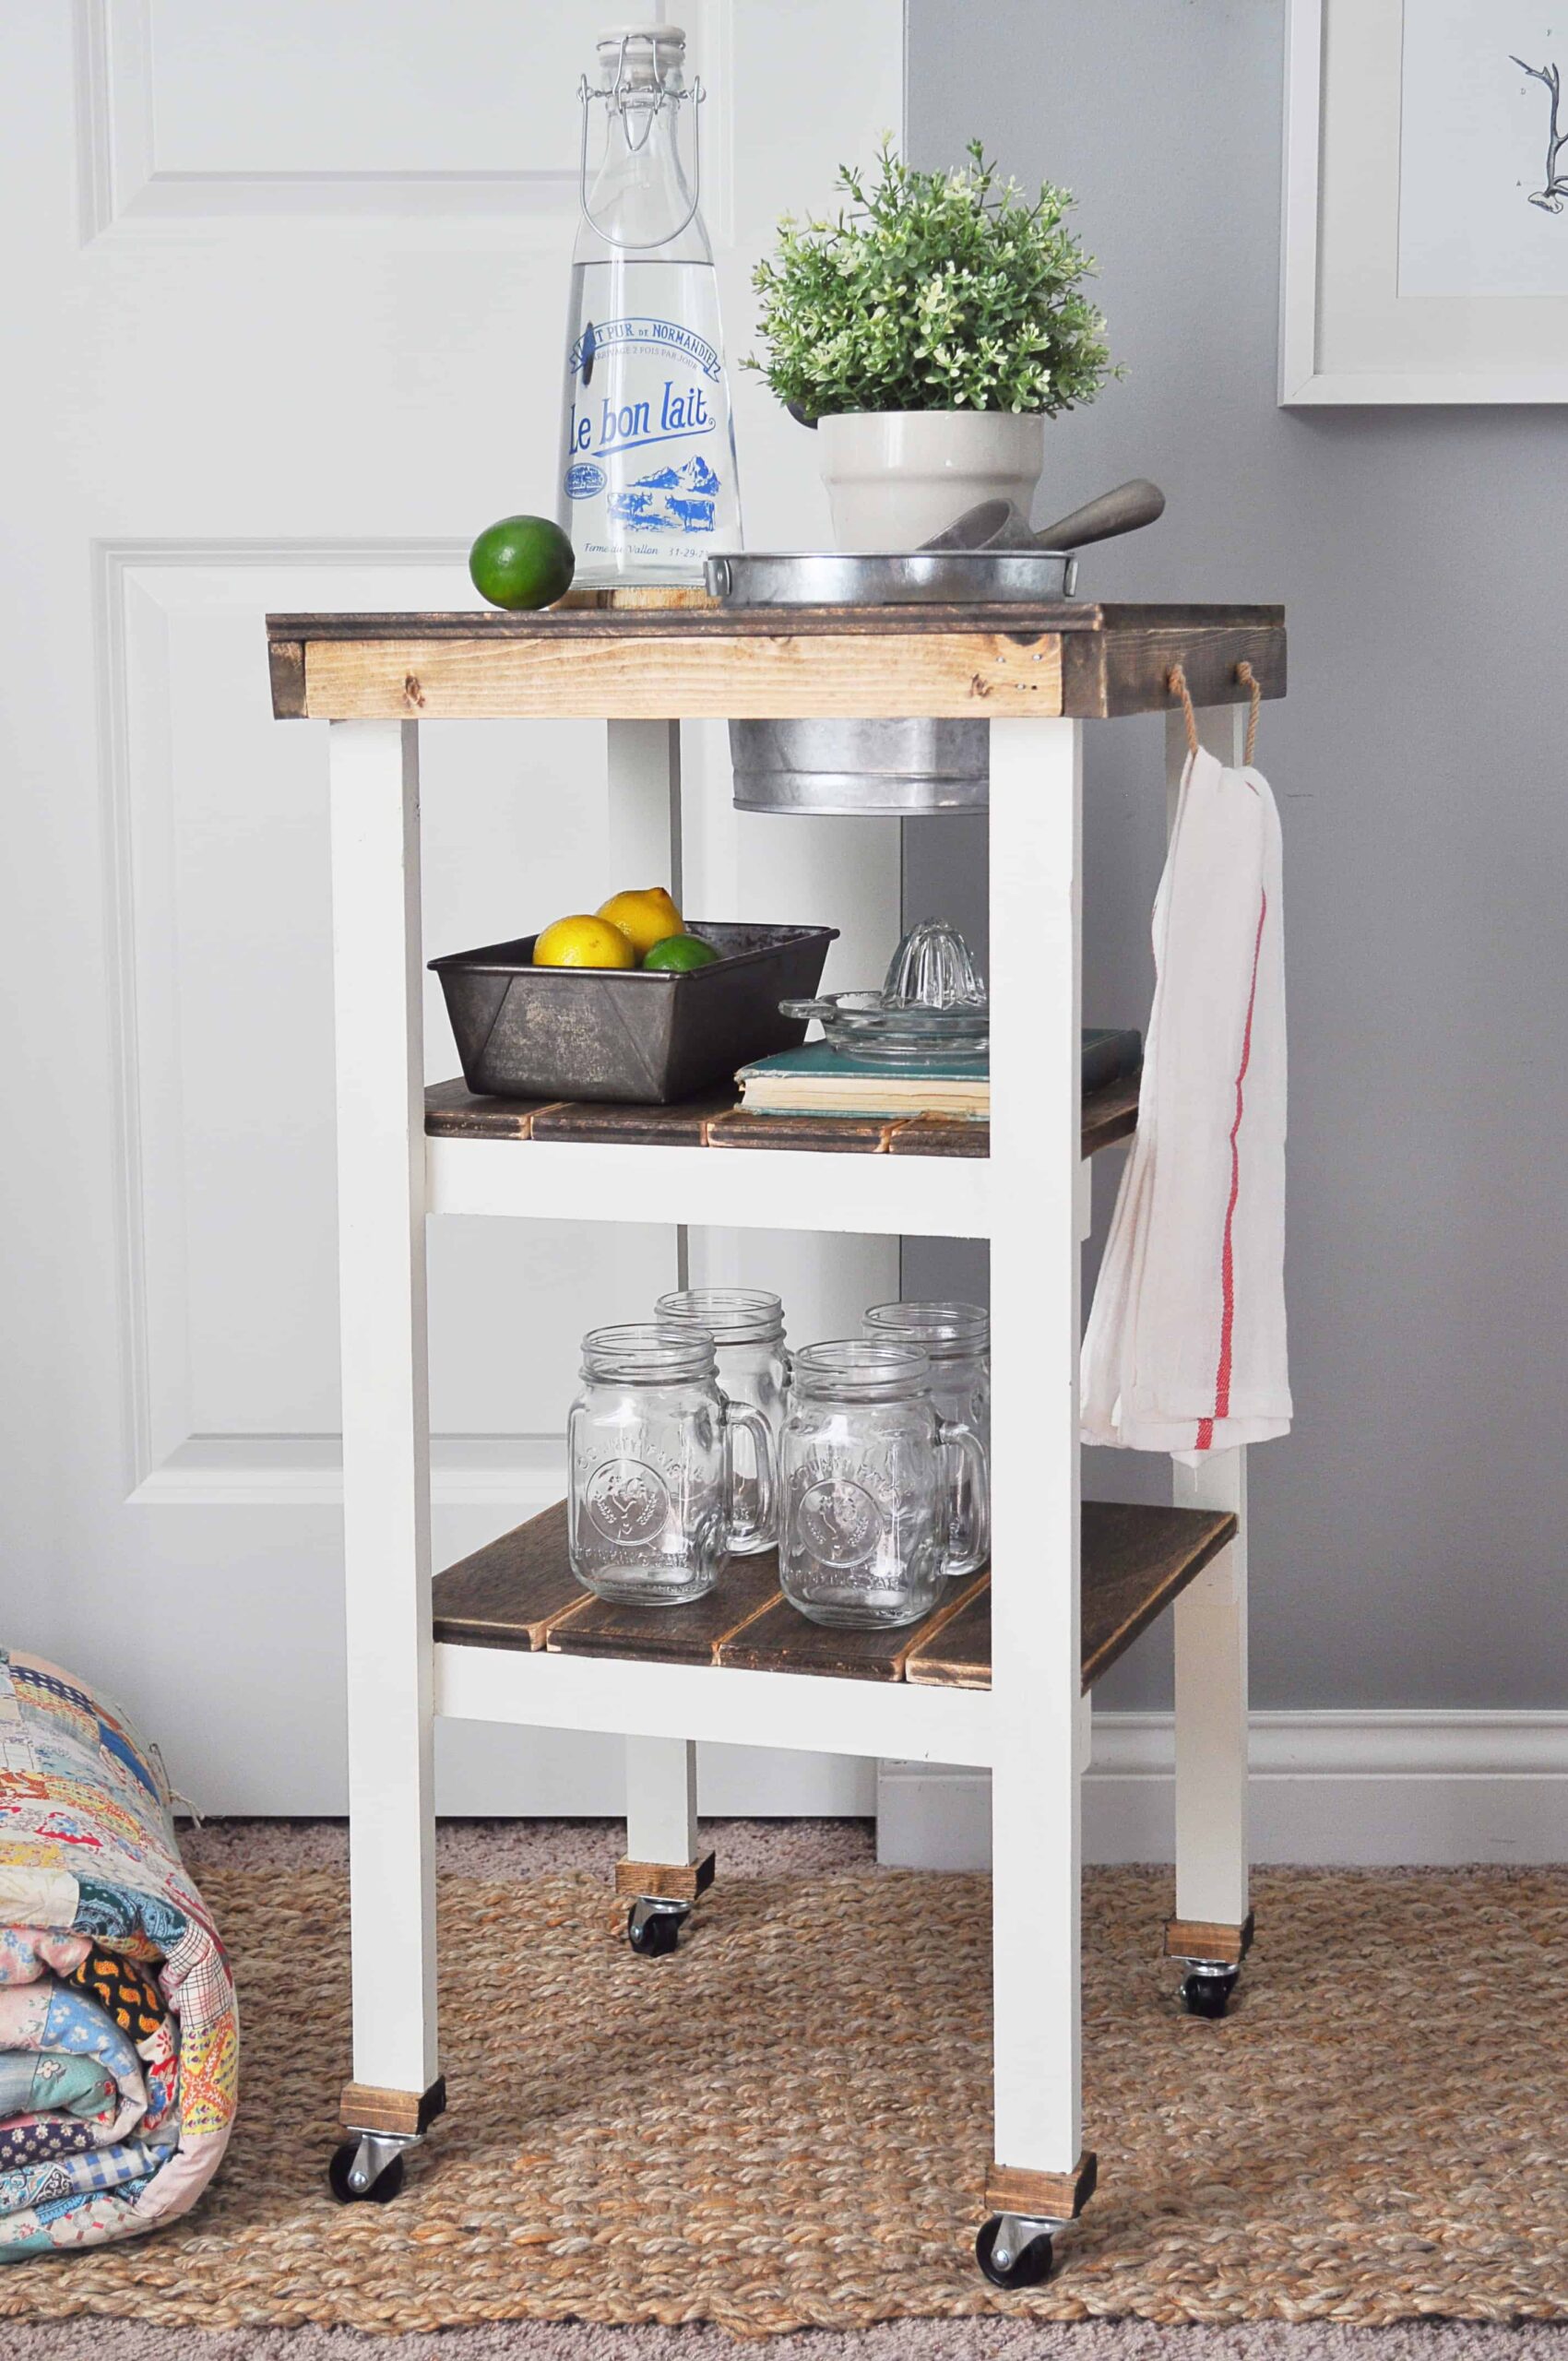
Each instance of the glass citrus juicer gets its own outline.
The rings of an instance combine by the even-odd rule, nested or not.
[[[989,1016],[986,986],[961,932],[946,922],[927,919],[910,930],[897,945],[881,991],[849,991],[780,1002],[781,1014],[798,1020],[819,1020],[827,1048],[865,1062],[904,1066],[935,1059],[985,1059],[989,1044]]]

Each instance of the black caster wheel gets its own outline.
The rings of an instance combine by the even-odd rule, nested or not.
[[[1039,2285],[1050,2277],[1053,2265],[1053,2241],[1050,2232],[1040,2231],[1031,2236],[1017,2236],[1019,2225],[1010,2217],[993,2215],[983,2225],[976,2238],[976,2258],[981,2272],[993,2286],[1004,2291],[1016,2291]]]
[[[1191,1973],[1184,1979],[1181,1988],[1182,2000],[1188,2015],[1218,2021],[1227,2016],[1229,2004],[1238,1981],[1237,1972],[1219,1975]]]
[[[389,2202],[398,2195],[404,2184],[405,2165],[401,2155],[395,2155],[363,2191],[351,2186],[350,2175],[359,2151],[359,2142],[350,2141],[339,2147],[333,2154],[328,2170],[329,2186],[334,2196],[340,2203],[369,2202],[383,2204]]]
[[[668,1910],[645,1911],[638,1904],[634,1904],[627,1917],[627,1940],[634,1952],[643,1957],[664,1957],[674,1953],[678,1945],[682,1914]]]

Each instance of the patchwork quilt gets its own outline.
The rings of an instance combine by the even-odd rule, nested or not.
[[[0,2262],[101,2243],[184,2213],[205,2188],[223,2153],[237,2104],[238,2028],[233,1986],[221,1943],[178,1853],[162,1764],[113,1708],[49,1662],[0,1649]]]

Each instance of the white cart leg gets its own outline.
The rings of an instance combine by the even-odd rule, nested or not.
[[[608,721],[609,845],[618,875],[634,886],[666,885],[679,905],[681,896],[680,722],[659,719],[614,719]]]
[[[629,1935],[636,1948],[652,1952],[672,1949],[681,1921],[713,1874],[712,1855],[699,1861],[695,1807],[696,1755],[695,1744],[683,1740],[627,1738],[627,1855],[617,1869],[617,1890],[630,1897]],[[680,723],[671,719],[624,719],[608,721],[609,838],[618,872],[636,885],[666,884],[679,905],[682,897]],[[676,1285],[687,1285],[688,1242],[684,1226],[676,1234]]]
[[[647,1955],[660,1955],[675,1950],[681,1926],[697,1897],[713,1882],[715,1856],[701,1851],[696,1808],[696,1749],[691,1741],[657,1738],[629,1738],[625,1740],[627,1784],[627,1855],[617,1867],[616,1888],[629,1901],[628,1937],[634,1949]]]
[[[981,2258],[990,2276],[1005,2278],[1009,2257],[1024,2272],[1041,2226],[1075,2216],[1093,2185],[1093,2160],[1082,2151],[1080,2104],[1078,1273],[1079,1269],[1081,744],[1079,724],[1008,718],[991,724],[991,921],[992,1256],[994,2153],[986,2193],[995,2216],[981,2234]]]
[[[618,874],[637,884],[665,884],[679,907],[683,899],[681,736],[678,720],[636,718],[607,721],[608,778],[608,840]],[[676,1231],[676,1286],[688,1285],[688,1232],[683,1224]]]
[[[332,724],[329,738],[335,974],[354,2079],[342,2094],[343,2125],[374,2139],[360,2151],[379,2167],[442,2110],[436,2035],[423,1099],[417,726],[379,720]]]
[[[1173,1499],[1178,1505],[1230,1510],[1238,1516],[1238,1538],[1202,1572],[1178,1601],[1175,1613],[1176,1915],[1166,1926],[1165,1953],[1190,1964],[1183,1996],[1194,2014],[1223,2015],[1251,1937],[1248,1841],[1247,1453],[1240,1448],[1216,1453],[1202,1466],[1173,1465]],[[1229,765],[1240,765],[1243,753],[1246,707],[1209,707],[1198,715],[1203,744]],[[1187,747],[1180,713],[1167,717],[1168,806],[1172,820]]]
[[[1246,1451],[1238,1448],[1217,1454],[1204,1467],[1174,1469],[1174,1499],[1179,1505],[1230,1509],[1238,1515],[1240,1533],[1183,1593],[1175,1609],[1176,1838],[1176,1914],[1166,1928],[1165,1953],[1191,1964],[1184,1993],[1194,2013],[1222,2015],[1251,1937],[1247,1827],[1247,1696]]]

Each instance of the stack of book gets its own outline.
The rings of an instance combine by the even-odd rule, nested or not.
[[[817,1041],[763,1059],[740,1069],[741,1104],[750,1113],[825,1114],[894,1119],[931,1114],[984,1123],[990,1116],[989,1064],[986,1059],[934,1059],[896,1067],[854,1058]],[[1086,1027],[1083,1036],[1083,1088],[1086,1094],[1135,1073],[1141,1062],[1141,1036],[1137,1031]]]

